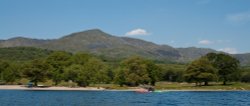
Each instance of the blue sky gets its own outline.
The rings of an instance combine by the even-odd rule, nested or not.
[[[74,32],[97,28],[116,36],[126,36],[143,39],[149,41],[159,44],[166,44],[175,47],[192,47],[190,46],[210,48],[217,50],[225,51],[231,53],[243,53],[250,52],[249,42],[250,38],[250,0],[0,0],[0,39],[6,39],[19,36],[35,38],[50,39],[59,38]]]

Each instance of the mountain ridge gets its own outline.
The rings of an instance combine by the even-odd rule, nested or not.
[[[93,30],[88,30],[74,33],[67,35],[57,39],[46,40],[42,39],[36,39],[21,37],[16,37],[5,40],[0,40],[0,48],[11,47],[35,47],[44,49],[55,50],[61,50],[69,52],[74,52],[72,53],[83,51],[93,53],[97,55],[101,55],[106,57],[119,58],[124,58],[133,55],[137,55],[153,59],[165,61],[180,62],[188,62],[200,57],[208,53],[213,52],[219,53],[219,51],[207,48],[198,48],[194,47],[182,48],[175,48],[168,45],[159,45],[152,42],[139,39],[126,37],[120,37],[111,35],[99,29],[91,29]],[[250,64],[250,55],[246,54],[234,54],[235,57],[242,61],[244,65],[246,64]]]

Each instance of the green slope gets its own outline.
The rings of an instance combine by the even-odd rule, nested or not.
[[[40,58],[43,58],[47,56],[51,53],[53,52],[49,50],[39,49],[40,48],[27,47],[12,47],[10,48],[0,48],[0,58],[1,60],[14,61],[27,61]]]

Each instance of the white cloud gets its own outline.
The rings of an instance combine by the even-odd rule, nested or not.
[[[223,48],[218,50],[221,51],[231,54],[237,54],[238,52],[236,48]]]
[[[144,35],[149,35],[149,33],[144,29],[138,28],[133,30],[132,30],[126,33],[125,36],[131,36]]]
[[[198,42],[199,44],[206,45],[213,44],[213,42],[208,40],[202,40]]]
[[[250,21],[250,12],[245,12],[241,13],[231,14],[227,15],[226,19],[229,21],[234,22],[246,22]]]
[[[197,43],[199,44],[206,45],[215,44],[219,44],[230,43],[232,41],[228,40],[216,40],[212,41],[210,40],[201,40]]]

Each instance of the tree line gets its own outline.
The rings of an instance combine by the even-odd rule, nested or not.
[[[203,84],[207,86],[209,81],[222,81],[224,85],[229,81],[235,81],[250,82],[250,72],[248,68],[241,69],[239,66],[239,61],[231,56],[226,54],[222,54],[210,53],[194,61],[189,64],[170,64],[158,63],[154,61],[137,56],[132,56],[124,59],[118,62],[107,61],[99,57],[86,53],[76,53],[74,54],[62,51],[57,51],[49,54],[48,56],[34,59],[29,61],[8,61],[0,58],[0,84],[12,84],[16,83],[21,79],[25,78],[32,82],[36,85],[40,82],[45,82],[51,80],[55,86],[63,82],[71,82],[75,83],[79,86],[88,86],[91,84],[106,84],[111,83],[118,84],[121,86],[137,86],[141,84],[146,84],[155,85],[155,83],[159,81],[182,82],[194,82],[198,85]]]
[[[229,55],[222,53],[217,53],[219,54],[213,53],[208,53],[208,54],[192,62],[188,67],[184,76],[188,82],[194,82],[197,84],[201,85],[202,82],[204,82],[204,85],[208,85],[208,82],[211,81],[222,81],[225,86],[227,82],[231,80],[236,80],[240,77],[239,61],[235,58]]]
[[[37,86],[39,82],[44,82],[48,80],[52,80],[55,86],[59,84],[63,81],[70,81],[75,83],[79,86],[88,86],[89,84],[112,83],[116,83],[122,85],[136,86],[140,84],[150,84],[154,85],[157,80],[157,75],[153,72],[158,72],[158,70],[155,70],[157,66],[151,61],[142,58],[137,56],[126,59],[117,65],[113,63],[109,62],[105,62],[105,61],[97,57],[87,53],[79,53],[73,54],[61,51],[57,51],[52,53],[45,58],[38,58],[30,61],[14,62],[0,60],[0,75],[1,73],[0,81],[3,85],[4,83],[11,84],[18,81],[19,79],[24,78],[28,79],[29,81],[34,83],[35,86]]]

